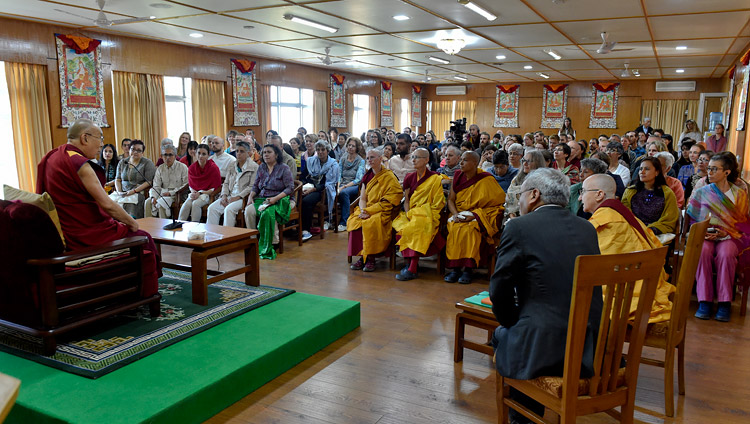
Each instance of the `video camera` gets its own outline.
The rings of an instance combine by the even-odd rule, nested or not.
[[[453,134],[455,140],[459,143],[463,140],[463,136],[466,132],[466,118],[465,118],[454,120],[456,121],[450,121],[451,127],[450,125],[450,130]]]

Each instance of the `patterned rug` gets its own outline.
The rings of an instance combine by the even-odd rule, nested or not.
[[[95,379],[177,342],[208,329],[232,318],[291,294],[295,291],[265,286],[253,287],[237,281],[227,280],[208,285],[208,306],[203,306],[192,304],[191,275],[185,272],[163,269],[164,275],[159,281],[159,291],[162,295],[160,317],[152,319],[146,306],[110,318],[68,334],[58,340],[58,351],[51,357],[41,355],[41,339],[0,327],[0,350],[52,367],[75,374]]]

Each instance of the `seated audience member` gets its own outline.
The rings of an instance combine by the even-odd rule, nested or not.
[[[331,128],[331,141],[336,143],[331,151],[331,158],[338,161],[342,156],[346,155],[346,142],[348,138],[348,133],[343,133],[339,134],[335,128]]]
[[[543,376],[563,376],[566,342],[574,278],[576,256],[599,254],[596,231],[588,222],[572,215],[565,208],[569,194],[569,179],[558,170],[543,168],[533,172],[524,180],[520,204],[520,217],[509,221],[503,232],[497,254],[497,264],[490,281],[490,296],[493,312],[500,325],[494,332],[492,343],[495,348],[495,363],[498,373],[507,378],[528,380]],[[592,297],[580,374],[580,378],[588,378],[594,375],[593,364],[596,338],[598,334],[603,302],[601,287],[595,287]],[[511,388],[510,397],[537,414],[544,415],[544,406]],[[512,408],[510,414],[511,422],[522,423],[531,422]]]
[[[427,149],[431,152],[429,153],[434,153],[435,149],[440,149],[442,146],[440,142],[437,138],[435,134],[432,130],[430,130],[425,133],[425,143],[427,143]]]
[[[484,151],[487,146],[491,145],[491,138],[488,132],[480,132],[479,137],[479,144],[477,148],[473,150],[481,157],[484,152]],[[481,166],[481,159],[480,161],[480,168]],[[490,157],[490,161],[491,163],[491,159]]]
[[[302,138],[295,137],[290,139],[288,143],[292,151],[291,155],[295,160],[296,168],[292,170],[293,174],[296,176],[297,173],[301,172],[301,160],[300,156],[301,154],[300,150],[303,136]]]
[[[291,171],[287,165],[279,162],[281,151],[273,144],[267,144],[262,151],[263,162],[258,169],[248,200],[248,204],[244,211],[245,220],[248,228],[255,229],[257,216],[257,228],[259,232],[259,257],[266,259],[275,259],[276,253],[273,244],[279,243],[279,225],[288,222],[291,210],[295,205],[291,196],[294,190],[294,180]]]
[[[510,166],[516,169],[521,169],[521,161],[524,155],[524,149],[522,145],[514,142],[510,144],[507,148]]]
[[[210,147],[206,144],[200,144],[197,153],[198,160],[191,165],[188,169],[188,180],[190,193],[181,207],[179,214],[179,219],[185,221],[190,217],[192,221],[200,222],[202,215],[202,207],[209,204],[211,195],[221,187],[221,177],[218,165],[213,161],[209,160]]]
[[[642,132],[646,134],[647,135],[651,134],[655,131],[651,125],[651,118],[649,117],[644,117],[641,125],[636,128],[635,131],[637,133]]]
[[[389,159],[389,169],[394,172],[400,183],[402,182],[406,174],[414,171],[414,167],[409,154],[409,150],[412,143],[411,137],[407,134],[399,134],[396,139],[396,153]]]
[[[104,169],[104,188],[108,191],[114,189],[115,182],[119,160],[116,154],[116,147],[111,144],[105,144],[102,149],[98,163]]]
[[[346,154],[341,157],[338,164],[340,174],[339,175],[338,201],[341,208],[341,218],[339,223],[333,223],[338,226],[338,231],[346,231],[346,225],[349,215],[349,208],[352,200],[356,198],[359,193],[359,185],[365,172],[365,160],[358,154],[363,148],[360,138],[354,137],[350,137],[346,144]]]
[[[690,155],[690,151],[691,147],[697,144],[695,141],[689,138],[685,138],[682,142],[680,146],[680,151],[678,159],[674,162],[672,169],[675,174],[675,176],[679,179],[678,175],[680,170],[683,166],[691,165]]]
[[[711,158],[715,155],[715,152],[709,150],[705,150],[700,153],[698,161],[697,160],[694,174],[690,177],[689,190],[691,194],[687,198],[689,199],[696,190],[708,184],[708,173],[707,169]],[[743,181],[740,179],[735,183],[738,185]]]
[[[349,233],[348,256],[361,256],[359,260],[350,266],[352,270],[375,271],[375,258],[385,252],[390,244],[392,232],[392,212],[394,207],[398,207],[403,196],[403,190],[393,172],[381,166],[381,152],[376,149],[372,149],[367,154],[367,161],[370,167],[362,179],[358,206],[354,209],[347,222],[347,229]]]
[[[137,219],[143,218],[145,195],[155,174],[155,165],[150,159],[143,157],[144,145],[141,140],[132,140],[130,146],[130,156],[126,159],[121,160],[118,164],[117,173],[115,181],[115,191],[109,195],[111,199],[122,206],[130,215]]]
[[[694,120],[688,119],[685,123],[684,131],[680,135],[678,139],[680,144],[678,147],[681,150],[682,143],[684,143],[685,139],[690,139],[696,142],[703,141],[703,135],[699,128]]]
[[[243,209],[243,201],[250,193],[256,178],[259,166],[254,161],[250,159],[254,150],[249,143],[240,140],[235,146],[236,162],[230,168],[222,185],[221,194],[208,208],[207,224],[211,224],[218,225],[222,214],[224,218],[223,225],[233,227],[236,225],[236,220],[237,214]]]
[[[129,158],[130,154],[130,145],[132,140],[128,138],[123,138],[121,142],[121,148],[123,153],[122,154],[118,156],[119,161]]]
[[[188,132],[183,132],[180,136],[178,140],[178,144],[176,152],[178,161],[182,158],[187,155],[188,151],[188,145],[191,140],[191,134]]]
[[[161,151],[167,146],[173,146],[174,148],[174,143],[171,139],[167,138],[163,138],[161,142],[159,151],[161,155]],[[155,165],[157,167],[164,163],[164,159],[160,156],[157,161]]]
[[[497,184],[492,175],[477,168],[479,157],[471,150],[462,154],[460,171],[456,171],[448,200],[448,207],[451,217],[448,221],[448,231],[446,255],[448,260],[447,267],[454,269],[444,277],[444,281],[451,283],[469,284],[472,280],[472,272],[480,263],[483,240],[490,240],[499,230],[498,216],[502,216],[505,194],[501,187]]]
[[[584,212],[581,196],[583,188],[583,182],[590,177],[599,174],[607,174],[607,164],[602,160],[595,158],[586,158],[581,163],[581,182],[574,184],[570,186],[570,195],[567,207],[571,213],[585,219],[589,219],[592,213]]]
[[[716,152],[721,152],[725,151],[728,145],[727,139],[724,135],[725,128],[723,124],[717,123],[714,128],[714,134],[710,136],[705,140],[706,144],[706,149]]]
[[[437,171],[443,178],[444,195],[448,193],[456,171],[460,170],[461,149],[456,144],[450,144],[446,146],[445,157],[445,164]]]
[[[313,186],[302,190],[301,211],[301,219],[303,231],[303,242],[313,237],[309,230],[312,226],[312,216],[315,205],[321,200],[322,196],[326,196],[329,216],[331,216],[331,212],[334,205],[336,193],[336,188],[339,176],[338,164],[335,160],[329,157],[329,145],[327,141],[319,140],[315,144],[316,155],[307,159],[307,173],[304,178],[303,182]],[[326,230],[321,227],[320,231]]]
[[[533,150],[526,153],[521,161],[522,165],[518,172],[511,182],[508,188],[504,206],[505,210],[504,221],[511,219],[518,216],[519,208],[519,201],[521,193],[521,187],[527,175],[531,172],[537,169],[546,168],[543,155],[539,151]]]
[[[508,153],[503,150],[497,150],[493,156],[493,167],[490,172],[504,191],[507,191],[513,178],[517,175],[518,169],[510,167]]]
[[[213,153],[208,159],[216,163],[220,171],[221,177],[226,177],[227,174],[236,161],[235,157],[225,152],[225,140],[217,136],[212,136],[209,140],[209,145]]]
[[[176,148],[172,145],[167,145],[162,147],[161,157],[164,163],[158,166],[155,173],[153,181],[153,186],[149,191],[149,197],[144,203],[144,216],[149,217],[157,216],[160,218],[168,218],[172,216],[172,206],[175,194],[184,188],[188,183],[188,167],[184,164],[176,160]]]
[[[67,129],[67,143],[48,152],[38,165],[36,192],[41,193],[47,192],[55,205],[68,251],[75,251],[107,243],[130,236],[146,236],[149,240],[144,255],[142,296],[150,296],[157,293],[160,272],[156,246],[148,233],[139,229],[137,221],[108,197],[102,187],[103,171],[93,161],[101,148],[103,137],[102,130],[91,121],[86,119],[78,119]],[[137,149],[144,147],[142,143],[137,145]]]
[[[407,281],[418,277],[418,262],[420,256],[431,256],[440,252],[446,243],[439,234],[440,215],[445,205],[445,198],[442,193],[442,177],[434,171],[429,170],[427,166],[431,154],[426,148],[419,148],[412,155],[415,172],[408,174],[404,180],[404,209],[393,222],[393,228],[397,233],[397,244],[407,264],[395,278],[400,281]]]
[[[568,159],[569,162],[580,169],[581,165],[580,163],[582,159],[582,151],[583,153],[582,147],[580,143],[576,141],[571,141],[567,143],[560,143],[562,144],[566,144],[570,147],[571,151],[571,155]]]
[[[225,149],[225,153],[227,153],[235,157],[236,157],[235,151],[236,149],[236,143],[243,140],[245,138],[241,137],[238,141],[237,136],[241,134],[234,130],[229,130],[226,136],[226,140],[229,144],[229,147]]]
[[[187,146],[187,151],[186,155],[180,158],[180,162],[184,164],[189,167],[193,163],[197,161],[197,156],[198,142],[191,140]]]
[[[631,177],[630,170],[620,162],[625,153],[622,144],[617,141],[610,141],[607,145],[606,153],[609,155],[610,161],[608,169],[610,173],[619,175],[624,185],[628,187]]]
[[[382,154],[381,159],[382,166],[386,169],[390,169],[390,160],[396,152],[396,147],[395,143],[388,142],[383,145],[381,150]],[[367,169],[367,163],[366,166]]]
[[[490,172],[493,167],[494,167],[493,160],[494,153],[498,150],[495,146],[491,144],[487,144],[482,152],[479,166],[482,170],[486,172]]]
[[[682,184],[678,179],[667,175],[665,177],[668,187],[672,190],[675,195],[677,205],[680,209],[683,207],[685,200]],[[654,156],[659,159],[661,163],[662,169],[671,169],[675,158],[668,152],[659,152]]]
[[[650,137],[648,142],[646,145],[646,150],[644,155],[638,157],[632,164],[630,168],[631,174],[631,184],[637,180],[640,168],[640,164],[643,159],[647,157],[653,157],[656,153],[664,151],[668,151],[667,147],[661,139],[657,137]]]
[[[615,197],[615,187],[614,179],[607,175],[595,175],[583,182],[583,188],[580,196],[584,211],[592,215],[589,220],[597,231],[598,241],[601,254],[617,254],[654,249],[662,247],[662,243],[638,218]],[[668,276],[662,269],[649,319],[650,324],[669,320],[673,303],[669,300],[669,295],[675,291],[675,287],[667,282]],[[639,296],[640,286],[636,287],[630,307],[631,315],[635,312],[638,303],[635,299]],[[631,321],[636,316],[630,315]]]
[[[635,184],[628,187],[623,195],[622,203],[627,207],[657,235],[664,233],[675,233],[679,212],[674,194],[667,184],[665,177],[662,172],[661,163],[658,158],[648,157],[641,162],[639,174],[639,179]]]
[[[296,168],[296,162],[293,156],[288,154],[284,149],[283,145],[283,141],[281,137],[277,135],[274,135],[269,138],[270,143],[277,146],[281,152],[281,162],[287,165],[291,171]]]
[[[468,141],[462,141],[460,145],[460,150],[463,152],[461,153],[468,151],[472,151],[474,150],[473,143],[471,143],[471,141],[466,140]]]
[[[551,167],[559,170],[569,177],[571,185],[580,182],[580,168],[572,163],[570,160],[572,153],[571,148],[566,144],[560,144],[553,150],[554,160]]]
[[[699,305],[695,317],[702,319],[710,319],[714,298],[718,299],[718,308],[714,318],[718,321],[729,322],[736,267],[739,261],[738,256],[750,246],[750,227],[747,191],[736,184],[740,180],[737,160],[732,152],[721,152],[711,158],[708,168],[710,184],[695,190],[689,202],[686,213],[688,219],[686,223],[700,221],[710,218],[711,228],[705,239],[698,265],[696,277],[696,289]],[[716,293],[715,295],[713,276],[716,272]],[[748,259],[746,254],[741,257],[744,262]]]
[[[685,195],[686,199],[689,198],[692,191],[692,186],[691,181],[692,177],[695,173],[698,166],[697,162],[700,157],[700,155],[705,149],[702,144],[696,143],[690,147],[688,154],[689,164],[680,167],[677,178],[682,184],[685,191]]]
[[[301,163],[301,174],[300,179],[302,179],[306,176],[307,172],[307,159],[316,155],[315,146],[316,142],[317,144],[318,139],[317,134],[306,134],[304,139],[305,147],[305,151],[300,155]]]

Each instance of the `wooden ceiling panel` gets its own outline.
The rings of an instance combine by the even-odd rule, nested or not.
[[[453,64],[464,63],[473,63],[472,61],[458,55],[448,55],[441,51],[435,51],[431,52],[407,53],[401,53],[394,55],[396,56],[414,61],[435,65],[439,65],[438,63],[430,60],[429,57],[434,57],[446,60]]]
[[[650,41],[650,37],[645,18],[633,18],[631,19],[619,19],[558,23],[554,24],[562,31],[569,36],[576,42],[581,43],[597,43],[601,44],[601,32],[607,32],[609,41],[624,42],[637,42]]]
[[[545,82],[549,82],[570,80],[570,78],[558,72],[552,71],[542,71],[536,70],[531,72],[527,71],[523,72],[519,72],[518,74],[533,80]],[[551,78],[547,79],[538,75],[537,72],[541,72],[546,74]]]
[[[566,60],[575,59],[588,59],[589,57],[585,52],[575,45],[568,45],[564,46],[556,46],[547,48],[541,47],[517,48],[513,49],[517,52],[533,60],[544,61],[552,59],[550,55],[543,50],[548,49],[552,50]]]
[[[417,62],[403,58],[394,56],[386,55],[359,55],[355,56],[351,56],[356,60],[364,63],[368,63],[375,66],[383,66],[392,67],[401,66],[420,65]]]
[[[361,48],[373,50],[385,53],[402,53],[419,52],[429,50],[430,46],[420,44],[401,38],[396,37],[388,34],[380,34],[376,35],[366,35],[342,37],[335,37],[330,39],[332,40],[357,46]]]
[[[449,70],[448,72],[452,71],[462,73],[467,73],[472,74],[481,73],[498,72],[500,69],[482,64],[450,64],[448,65],[440,65],[440,67]]]
[[[115,18],[107,17],[111,19],[123,18],[125,16],[131,17],[144,17],[155,16],[158,18],[206,13],[200,9],[170,2],[155,0],[108,0],[105,4],[104,11],[108,14],[112,13],[119,14],[124,16]],[[67,0],[63,2],[54,1],[43,1],[44,7],[51,9],[59,9],[70,10],[62,7],[65,4],[82,8],[88,8],[93,12],[95,18],[99,8],[94,0]],[[74,13],[88,15],[81,12],[81,8]],[[157,7],[151,6],[157,4],[165,7]]]
[[[622,0],[607,2],[606,7],[603,7],[601,0],[576,0],[557,3],[547,0],[524,0],[531,6],[540,13],[547,19],[551,21],[580,20],[612,18],[623,16],[631,16],[638,15],[641,9],[639,0]]]
[[[722,56],[717,55],[715,56],[707,56],[663,57],[660,58],[660,63],[662,67],[714,67],[718,65]]]
[[[262,42],[300,39],[306,39],[311,37],[303,33],[285,30],[254,22],[249,22],[245,20],[228,16],[211,14],[212,15],[203,15],[161,20],[161,22],[180,26],[193,28],[200,31],[211,31],[220,33],[231,36],[240,37]],[[250,26],[254,28],[244,28]]]
[[[566,75],[568,70],[602,70],[603,68],[596,61],[590,60],[562,60],[556,61],[552,60],[550,61],[543,61],[542,63],[552,69],[565,71]]]
[[[644,0],[646,10],[649,15],[668,15],[678,13],[694,13],[737,10],[750,8],[750,4],[745,0],[648,0]]]
[[[652,17],[649,19],[653,34],[656,40],[686,39],[712,37],[735,37],[743,28],[747,23],[750,18],[750,10],[746,11],[704,14]]]
[[[452,36],[454,35],[450,32],[447,33],[439,31],[426,31],[406,33],[402,33],[394,34],[400,37],[405,38],[415,42],[424,44],[437,49],[436,41],[439,37]],[[467,42],[465,49],[478,49],[499,48],[499,45],[485,38],[464,31],[463,33]]]
[[[734,39],[730,38],[722,38],[718,39],[696,40],[666,41],[659,41],[655,42],[657,53],[660,57],[665,56],[680,56],[703,55],[723,55],[731,45]],[[683,46],[688,48],[684,50],[677,50],[677,46]]]
[[[203,34],[203,38],[192,38],[188,34],[196,32],[194,29],[184,28],[158,22],[142,22],[138,23],[123,24],[110,27],[112,31],[127,34],[150,37],[163,40],[185,44],[204,46],[225,45],[239,43],[247,43],[248,40],[235,37],[226,36],[207,32],[198,31]]]
[[[570,44],[569,40],[548,24],[530,24],[528,25],[522,25],[483,27],[471,28],[475,31],[490,39],[509,47],[541,46]]]
[[[665,67],[661,69],[664,78],[676,79],[687,78],[706,78],[710,76],[714,69],[714,67],[685,67],[681,68],[671,67]],[[684,70],[684,72],[680,73],[677,72],[678,68]]]
[[[378,33],[378,31],[361,24],[308,8],[300,6],[285,6],[283,7],[274,7],[248,11],[232,12],[231,15],[292,30],[318,37],[341,36],[360,34],[369,34]],[[289,14],[330,26],[338,28],[337,32],[333,34],[326,31],[297,23],[284,19],[285,14]],[[346,2],[342,1],[337,1],[333,2],[327,3],[332,11],[341,6]]]
[[[525,61],[529,60],[522,56],[506,49],[488,49],[484,50],[462,50],[457,56],[472,60],[478,61],[478,62],[491,64],[511,62]],[[498,54],[506,57],[503,59],[497,59]]]
[[[464,27],[472,27],[486,25],[490,24],[499,25],[542,22],[543,20],[529,8],[520,1],[506,1],[502,2],[495,0],[481,0],[477,2],[499,17],[494,21],[490,21],[479,15],[453,0],[410,0],[410,2],[440,15],[446,17]]]
[[[515,72],[531,72],[550,71],[553,69],[548,66],[541,64],[529,62],[516,62],[512,63],[506,63],[498,67],[504,71]],[[532,69],[528,70],[523,67],[531,65]]]
[[[622,69],[624,63],[628,63],[631,69],[636,68],[658,68],[658,64],[655,58],[632,58],[630,59],[600,59],[599,62],[604,66],[609,69]]]
[[[750,42],[750,37],[740,37],[734,42],[728,52],[729,54],[736,55],[744,52],[748,50],[748,45]]]
[[[170,3],[175,5],[184,4],[215,12],[250,9],[265,8],[273,6],[287,6],[289,3],[283,0],[253,0],[250,2],[246,0],[225,0],[208,2],[204,0],[166,0],[159,3]],[[146,0],[152,2],[155,0]]]
[[[571,70],[569,71],[565,71],[565,74],[573,78],[580,80],[600,79],[611,80],[613,74],[606,70]],[[619,72],[613,72],[615,76],[619,77],[622,70]]]
[[[456,26],[443,19],[417,7],[408,4],[400,0],[347,0],[343,2],[336,2],[335,7],[327,3],[319,3],[310,5],[309,7],[320,11],[337,15],[350,20],[368,25],[384,32],[397,32],[442,29],[452,29]],[[397,15],[404,15],[410,19],[397,21],[392,18]]]

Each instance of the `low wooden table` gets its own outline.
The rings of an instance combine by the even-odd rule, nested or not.
[[[170,219],[149,218],[137,219],[140,228],[151,235],[161,255],[161,244],[188,248],[192,249],[190,265],[167,263],[162,260],[162,265],[170,268],[192,272],[192,299],[194,304],[207,305],[207,285],[244,273],[246,285],[258,286],[260,281],[259,272],[259,265],[258,242],[257,237],[250,237],[259,234],[257,230],[189,222],[184,223],[182,228],[177,230],[163,230],[164,225],[171,223]],[[211,258],[244,250],[244,266],[236,269],[222,272],[207,269],[207,260]],[[197,227],[206,231],[205,241],[188,240],[188,233]],[[209,273],[212,277],[208,278]]]
[[[487,343],[491,341],[494,330],[500,326],[490,308],[480,306],[463,301],[456,303],[456,307],[461,311],[456,316],[455,344],[454,349],[454,362],[461,362],[463,359],[463,349],[466,348],[493,356],[495,351],[491,345],[478,343],[465,339],[465,328],[467,325],[488,330]]]

